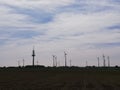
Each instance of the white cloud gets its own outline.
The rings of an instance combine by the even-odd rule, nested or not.
[[[0,1],[0,3],[9,5],[18,7],[22,8],[31,9],[35,9],[39,8],[40,9],[44,9],[48,11],[49,10],[54,10],[56,7],[69,5],[70,4],[74,2],[76,0],[51,0],[53,1],[47,0],[10,0],[12,1],[8,0],[2,0],[4,1]]]
[[[82,39],[84,43],[84,38],[86,42],[86,40],[87,39],[88,39],[87,41],[91,41],[92,40],[92,37],[98,37],[98,35],[103,37],[101,38],[108,36],[108,38],[113,36],[114,38],[114,36],[110,34],[114,34],[113,33],[110,33],[110,31],[106,29],[108,28],[107,27],[114,25],[113,26],[119,23],[119,19],[118,19],[119,17],[120,19],[119,14],[111,14],[113,13],[107,14],[106,13],[100,14],[90,14],[84,15],[72,13],[63,13],[65,14],[61,14],[57,16],[54,22],[48,25],[48,31],[47,35],[53,37],[61,37],[65,39],[64,37],[70,37],[70,38],[72,37],[76,39],[76,36],[73,36],[79,34],[81,35],[77,37],[77,38],[81,40]],[[118,35],[115,37],[119,36],[119,34],[120,33],[118,33],[114,35]],[[90,36],[92,36],[91,39],[91,40],[90,40]],[[105,32],[102,31],[106,30]]]

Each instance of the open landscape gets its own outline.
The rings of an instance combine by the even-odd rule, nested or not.
[[[84,68],[74,67],[57,67],[59,68],[51,67],[46,67],[40,68],[34,67],[36,68],[1,68],[0,71],[0,90],[120,90],[120,69],[119,67],[109,68],[104,68],[88,67]]]
[[[120,0],[0,0],[0,90],[120,90]]]

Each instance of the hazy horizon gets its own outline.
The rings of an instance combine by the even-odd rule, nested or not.
[[[19,60],[22,66],[22,60],[25,59],[25,65],[32,65],[32,55],[33,45],[35,48],[35,54],[36,52],[35,64],[38,60],[40,65],[52,66],[52,55],[56,55],[58,60],[63,67],[64,63],[64,50],[67,54],[67,60],[69,66],[69,60],[72,60],[72,65],[79,66],[85,66],[87,61],[89,66],[94,66],[92,65],[98,66],[97,57],[101,58],[100,59],[100,66],[103,66],[103,59],[102,55],[104,54],[106,57],[106,63],[108,55],[110,57],[110,61],[112,66],[119,65],[120,67],[120,0],[100,0],[102,1],[97,0],[0,0],[0,66],[17,66]]]

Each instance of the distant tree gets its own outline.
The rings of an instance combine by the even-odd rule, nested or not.
[[[118,68],[120,66],[116,65],[115,68]]]

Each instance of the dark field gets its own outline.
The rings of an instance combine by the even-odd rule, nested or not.
[[[9,68],[7,69],[0,69],[0,90],[120,90],[120,68]]]

